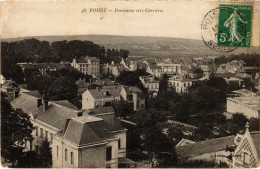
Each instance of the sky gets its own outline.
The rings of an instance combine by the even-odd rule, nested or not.
[[[149,2],[145,1],[141,2],[121,2],[117,1],[107,2],[91,2],[83,1],[79,2],[74,1],[66,2],[17,2],[2,2],[1,7],[1,35],[3,39],[8,38],[12,38],[32,36],[69,35],[112,35],[135,36],[147,36],[168,37],[172,37],[192,39],[201,39],[201,24],[204,16],[211,10],[219,6],[219,2],[214,2],[197,1],[193,2],[182,2],[178,1],[174,2]],[[260,25],[260,3],[255,2],[254,7],[253,34],[253,46],[260,46],[260,33],[259,29]],[[117,9],[145,10],[146,9],[163,10],[163,12],[114,12]],[[89,10],[96,8],[105,8],[108,10],[112,10],[113,12],[90,12]],[[81,13],[85,8],[88,12]]]

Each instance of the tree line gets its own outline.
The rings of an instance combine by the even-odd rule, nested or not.
[[[71,62],[74,58],[78,58],[86,56],[95,57],[100,59],[101,63],[105,63],[113,61],[119,63],[123,57],[125,59],[129,56],[129,51],[124,49],[107,49],[103,46],[94,43],[90,41],[83,41],[77,40],[69,41],[63,40],[65,41],[53,41],[55,42],[41,41],[33,38],[12,42],[1,42],[1,47],[2,63],[6,63],[2,65],[2,74],[6,77],[10,77],[10,72],[14,71],[11,69],[16,69],[16,64],[19,62],[32,62],[36,63],[51,62],[58,63],[62,61],[67,61]]]

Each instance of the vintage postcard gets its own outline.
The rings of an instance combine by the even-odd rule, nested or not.
[[[260,164],[260,128],[259,124],[260,104],[260,1],[254,1],[100,1],[67,0],[26,1],[5,0],[1,2],[1,72],[0,76],[1,94],[1,167],[18,168],[258,168]]]

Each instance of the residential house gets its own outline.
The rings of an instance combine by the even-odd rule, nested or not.
[[[237,146],[233,154],[232,159],[233,160],[232,164],[232,168],[255,168],[259,167],[260,163],[260,146],[259,148],[260,142],[260,132],[258,131],[253,132],[249,132],[249,125],[247,122],[246,126],[246,130],[244,134],[245,135],[237,135],[239,136],[235,138],[235,142]]]
[[[178,93],[186,93],[188,92],[188,88],[192,86],[193,80],[186,78],[181,77],[183,76],[174,76],[170,78],[169,77],[169,81],[168,79],[170,85],[176,89],[174,90]]]
[[[120,86],[119,85],[118,90],[120,93],[121,99],[123,99],[123,100],[128,102],[132,102],[134,106],[133,109],[133,110],[137,111],[140,110],[144,110],[145,108],[145,98],[142,91],[137,87],[135,86]]]
[[[162,72],[162,70],[160,66],[154,64],[152,65],[148,65],[147,70],[146,69],[147,73],[149,73],[154,76],[156,77],[160,77]]]
[[[100,107],[111,106],[112,103],[120,101],[120,94],[118,90],[114,87],[115,88],[111,88],[101,89],[100,88],[94,89],[89,89],[85,91],[82,95],[82,109],[93,109],[97,107]]]
[[[43,140],[47,139],[50,143],[52,150],[52,167],[57,168],[85,168],[90,167],[97,168],[95,167],[106,168],[111,167],[115,168],[120,167],[127,167],[136,164],[125,157],[126,147],[126,130],[121,126],[119,121],[112,113],[109,109],[93,110],[87,114],[77,109],[76,107],[66,100],[54,101],[49,101],[42,99],[41,95],[36,91],[32,91],[28,92],[25,92],[11,102],[12,106],[15,108],[21,108],[23,111],[31,116],[31,121],[35,129],[33,133],[34,140],[32,142],[26,141],[25,149],[35,151],[38,155],[40,152],[40,147]]]
[[[73,59],[72,64],[71,62],[71,66],[83,73],[86,74],[90,75],[95,78],[96,78],[100,76],[100,60],[98,58],[94,57],[90,57],[86,56],[85,58],[77,59]]]
[[[175,149],[179,159],[179,161],[188,161],[201,160],[218,163],[223,162],[227,163],[230,166],[232,166],[232,160],[231,152],[225,150],[228,146],[229,147],[235,146],[234,140],[235,136],[231,136],[223,137],[215,139],[208,140],[202,141],[197,142],[181,146],[176,146]]]
[[[253,117],[255,118],[259,118],[260,106],[260,97],[258,96],[251,95],[251,96],[232,97],[227,97],[227,113],[233,114],[237,113],[241,113],[245,115],[245,116],[249,118]]]
[[[17,66],[18,64],[21,68],[23,72],[26,69],[37,69],[42,75],[46,75],[48,74],[64,68],[68,67],[68,65],[61,63],[52,63],[54,62],[46,63],[35,63],[30,62],[26,63],[17,63]]]
[[[234,88],[238,88],[242,87],[242,84],[243,80],[233,77],[227,77],[229,78],[224,78],[227,83],[228,84]]]
[[[159,90],[159,81],[154,79],[154,77],[152,76],[140,76],[139,78],[143,85],[148,91],[150,93],[154,95],[155,94],[156,96]]]
[[[121,62],[119,63],[121,64],[125,67],[124,68],[128,69],[130,71],[135,71],[137,68],[137,63],[133,61],[130,61],[127,59],[122,58]]]
[[[252,76],[246,73],[238,73],[234,76],[237,78],[241,79],[242,80],[247,80],[245,79],[252,80]]]

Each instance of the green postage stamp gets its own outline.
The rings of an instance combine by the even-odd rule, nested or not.
[[[242,5],[224,4],[220,4],[219,8],[218,27],[217,45],[219,46],[226,47],[245,47],[250,48],[251,46],[252,24],[253,10],[253,6],[249,5]]]

